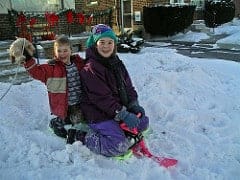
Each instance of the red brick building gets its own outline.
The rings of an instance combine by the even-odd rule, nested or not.
[[[197,5],[195,15],[195,19],[202,19],[202,13],[204,5],[204,0],[136,0],[138,1],[132,0],[70,0],[66,1],[62,0],[49,0],[43,4],[46,6],[40,5],[34,5],[34,7],[42,8],[42,11],[49,11],[49,10],[58,12],[62,10],[62,9],[71,8],[75,9],[75,12],[82,12],[88,14],[94,14],[94,23],[103,22],[101,23],[110,22],[111,25],[116,32],[120,32],[124,28],[128,29],[131,28],[132,30],[143,29],[143,7],[146,6],[162,5],[177,4],[175,5],[184,4],[192,4]],[[0,3],[0,24],[5,26],[0,26],[0,40],[9,39],[13,39],[16,34],[16,27],[14,27],[15,22],[10,22],[10,21],[7,9],[13,9],[18,10],[16,5],[12,4],[13,1],[9,0]],[[61,21],[59,29],[57,33],[66,33],[68,26],[65,21]],[[233,0],[236,8],[235,15],[238,16],[240,15],[240,0]],[[78,27],[72,27],[72,33],[80,33],[76,30],[83,29]],[[107,15],[101,14],[111,9],[111,16],[105,17]],[[30,0],[25,0],[29,6],[31,5]],[[33,8],[26,7],[28,8],[25,10],[33,10]],[[37,3],[38,1],[33,0],[31,1]],[[71,7],[66,6],[70,4]],[[43,2],[42,0],[38,3]],[[44,10],[43,8],[48,8]]]
[[[77,11],[88,11],[93,12],[96,10],[104,10],[110,8],[113,10],[112,13],[112,26],[115,31],[118,32],[124,29],[131,29],[133,30],[142,29],[143,19],[143,7],[146,6],[162,5],[166,5],[171,3],[173,4],[175,0],[165,1],[167,0],[140,0],[136,1],[132,0],[83,0],[85,1],[79,0],[75,0],[76,6],[77,7],[75,7]],[[181,3],[184,0],[178,0],[177,2]],[[187,0],[188,1],[184,3],[189,3],[189,0]]]
[[[77,11],[86,11],[103,10],[108,8],[112,8],[113,10],[113,14],[112,25],[115,31],[119,31],[119,26],[121,29],[121,24],[123,23],[125,28],[132,28],[133,30],[137,29],[142,28],[143,8],[144,6],[165,5],[171,5],[176,4],[174,5],[187,4],[193,4],[197,6],[195,13],[194,19],[202,19],[203,17],[204,0],[140,0],[136,1],[132,0],[75,0],[76,5],[75,7]],[[233,0],[235,4],[236,9],[235,14],[236,18],[240,16],[240,0]]]

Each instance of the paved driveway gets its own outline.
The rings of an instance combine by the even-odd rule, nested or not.
[[[216,41],[222,38],[226,37],[226,35],[222,34],[224,35],[217,35],[213,36],[208,39],[195,43],[196,42],[189,42],[179,41],[165,40],[157,39],[159,40],[149,39],[151,40],[145,42],[144,46],[149,47],[163,47],[162,45],[157,45],[156,41],[157,42],[165,43],[167,45],[163,46],[175,49],[181,54],[185,55],[185,56],[201,58],[210,58],[230,60],[240,62],[240,50],[236,50],[216,47]]]

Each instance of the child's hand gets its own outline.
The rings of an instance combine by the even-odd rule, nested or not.
[[[140,115],[139,119],[140,118],[145,116],[145,111],[143,107],[139,105],[135,105],[133,106],[128,110],[131,112],[137,115],[140,114]]]

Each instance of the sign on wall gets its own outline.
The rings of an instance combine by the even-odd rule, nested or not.
[[[141,12],[140,11],[135,11],[134,13],[136,23],[137,22],[141,21]]]

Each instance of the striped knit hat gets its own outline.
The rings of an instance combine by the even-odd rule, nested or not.
[[[104,37],[108,37],[112,39],[117,43],[117,38],[114,32],[109,26],[103,24],[99,24],[94,26],[93,27],[91,31],[91,34],[88,39],[86,44],[87,48],[92,46],[100,39]]]

